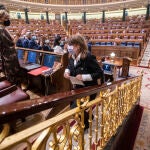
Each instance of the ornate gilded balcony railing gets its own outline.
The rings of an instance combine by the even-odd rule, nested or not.
[[[11,136],[6,137],[0,144],[0,150],[8,150],[14,148],[19,145],[22,149],[26,148],[34,150],[42,150],[46,149],[57,150],[73,150],[71,149],[77,150],[92,149],[93,146],[96,149],[103,149],[111,137],[115,134],[117,129],[122,123],[129,112],[132,108],[138,101],[140,97],[141,86],[142,76],[141,76],[130,79],[120,85],[114,88],[104,89],[100,92],[95,100],[89,102],[89,96],[77,99],[77,107],[52,118],[36,125],[18,133]],[[89,127],[88,131],[84,131],[84,116],[85,111],[89,113]],[[94,115],[94,119],[92,118],[92,114]]]

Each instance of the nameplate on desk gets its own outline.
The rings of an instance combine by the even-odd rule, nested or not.
[[[104,74],[111,75],[113,75],[113,72],[111,71],[104,71]]]
[[[42,66],[42,67],[35,69],[27,73],[34,76],[37,76],[42,74],[44,70],[48,70],[50,68],[46,66]]]

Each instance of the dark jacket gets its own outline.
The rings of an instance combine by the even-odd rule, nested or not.
[[[19,47],[23,47],[22,41],[21,38],[19,38],[16,43],[16,46]]]
[[[24,39],[22,43],[22,46],[25,48],[29,48],[29,41],[31,40],[27,39]]]
[[[102,78],[103,72],[98,63],[95,56],[94,56],[89,53],[88,53],[86,58],[85,59],[81,59],[78,61],[76,66],[74,66],[74,59],[71,57],[69,61],[68,69],[70,70],[70,74],[71,76],[75,76],[79,74],[90,74],[93,80],[91,81],[84,81],[85,87],[88,86],[98,85],[97,84],[97,79]],[[84,87],[82,86],[80,86],[76,85],[76,88]]]
[[[31,49],[40,50],[41,48],[40,44],[39,46],[38,43],[33,39],[31,39],[28,44],[28,47]]]
[[[53,48],[52,50],[51,47],[48,45],[44,44],[43,47],[44,52],[45,51],[49,51],[53,52]]]

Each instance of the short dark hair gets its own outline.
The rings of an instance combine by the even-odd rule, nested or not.
[[[0,5],[0,10],[5,10],[6,9],[4,5]]]
[[[61,40],[61,36],[60,35],[56,35],[58,36],[55,38],[55,40],[60,41]]]

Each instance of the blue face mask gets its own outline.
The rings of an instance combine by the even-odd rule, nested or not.
[[[69,46],[69,44],[67,49],[68,49],[69,54],[73,55],[74,53],[73,46]]]
[[[73,55],[74,53],[73,49],[68,49],[69,54]]]

